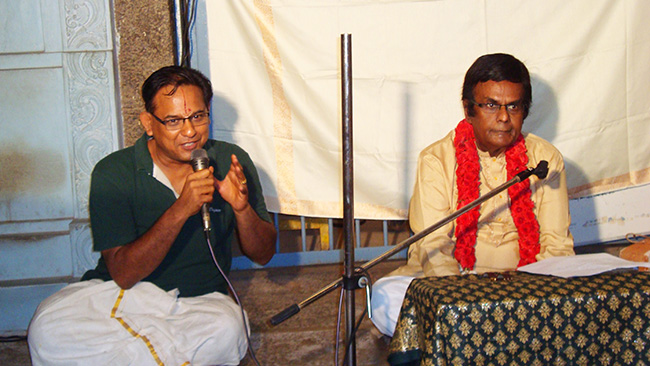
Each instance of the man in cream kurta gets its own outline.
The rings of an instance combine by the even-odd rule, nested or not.
[[[478,77],[478,82],[470,86],[470,94],[462,96],[467,120],[474,128],[480,168],[479,177],[479,190],[481,197],[507,181],[505,150],[518,138],[523,120],[527,114],[527,106],[523,112],[516,108],[527,98],[520,96],[524,82],[511,82],[504,78],[486,81]],[[379,280],[373,287],[373,322],[382,333],[392,336],[406,290],[414,277],[460,275],[461,269],[454,255],[456,244],[455,228],[457,221],[452,221],[409,247],[407,264]],[[534,176],[530,178],[531,199],[534,204],[533,212],[539,224],[539,253],[534,257],[538,261],[549,257],[573,255],[573,239],[569,231],[570,220],[564,163],[560,152],[548,142],[532,134],[526,134],[524,138],[528,159],[527,167],[535,167],[542,160],[549,161],[549,174],[543,181]],[[419,155],[416,181],[409,209],[409,220],[412,232],[419,232],[457,211],[458,193],[456,172],[457,166],[454,141],[456,129],[445,137],[424,149]],[[475,273],[515,270],[520,260],[519,237],[510,209],[510,197],[506,190],[480,205],[475,248],[476,261],[473,269]],[[509,63],[521,63],[509,55],[485,55],[474,63],[480,67],[492,67],[494,62],[506,64],[495,66],[508,70]],[[466,80],[472,76],[470,67]],[[530,86],[527,71],[524,76]]]
[[[564,164],[561,155],[555,147],[546,141],[532,134],[527,134],[525,139],[528,150],[529,166],[535,168],[541,159],[549,162],[549,174],[543,181],[531,175],[532,200],[535,204],[534,211],[540,226],[540,253],[535,257],[538,261],[549,257],[573,254],[573,240],[568,228],[570,221]],[[446,137],[424,149],[419,155],[416,182],[409,209],[410,226],[414,232],[418,232],[441,220],[456,210],[458,192],[455,186],[455,174],[456,162],[453,144],[454,131],[451,131]],[[519,258],[518,234],[509,209],[509,195],[504,191],[480,205],[476,249],[476,264],[474,270],[478,273],[516,269]],[[455,242],[453,221],[410,247],[407,265],[397,269],[390,275],[406,275],[415,277],[430,276],[460,275],[459,265],[453,255]],[[482,196],[507,181],[505,153],[491,158],[487,152],[478,150],[481,171],[480,174],[480,192]]]

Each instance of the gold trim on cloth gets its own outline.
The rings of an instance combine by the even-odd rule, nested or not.
[[[139,338],[144,342],[155,361],[157,365],[163,366],[164,364],[158,355],[153,345],[147,337],[138,333],[121,317],[117,317],[116,315],[122,300],[124,296],[125,290],[121,289],[119,294],[113,307],[111,313],[111,317],[117,320],[125,329],[130,334],[135,338]],[[188,364],[184,363],[183,365]]]
[[[274,140],[277,171],[277,184],[280,207],[282,213],[296,212],[296,189],[294,175],[293,145],[292,122],[292,111],[283,87],[283,66],[279,51],[277,42],[272,8],[268,0],[255,0],[255,19],[260,30],[263,42],[263,52],[264,62],[271,86],[273,102],[273,114]]]
[[[650,358],[650,272],[629,271],[620,273],[608,273],[588,277],[562,278],[513,272],[500,276],[476,275],[418,278],[412,282],[407,292],[390,346],[389,362],[393,365],[586,365],[645,365]]]
[[[650,182],[650,168],[646,168],[638,171],[631,172],[615,177],[603,179],[587,184],[575,187],[568,190],[569,197],[573,199],[603,193]]]
[[[355,211],[355,218],[359,219],[396,220],[404,220],[407,216],[407,211],[389,208],[383,206],[356,202],[354,207]],[[289,215],[304,215],[305,212],[315,212],[317,209],[329,212],[340,213],[337,215],[333,215],[332,218],[342,218],[343,206],[342,201],[335,202],[325,201],[293,200],[291,204],[294,211],[285,210],[283,205],[282,213]],[[275,197],[265,197],[266,202],[268,207],[278,207],[279,203]],[[282,202],[286,202],[284,199]]]

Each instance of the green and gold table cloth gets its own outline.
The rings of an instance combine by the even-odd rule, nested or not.
[[[391,365],[603,365],[650,365],[650,272],[627,271],[586,277],[563,278],[516,272],[500,274],[418,278],[412,282],[407,292],[390,346],[389,361]]]

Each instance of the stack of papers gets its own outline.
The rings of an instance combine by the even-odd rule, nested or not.
[[[566,278],[584,276],[589,276],[611,271],[626,269],[633,270],[641,269],[646,270],[650,268],[650,263],[646,262],[634,262],[622,259],[607,253],[596,253],[571,256],[557,257],[548,258],[531,264],[520,267],[516,270],[534,274],[551,275]]]

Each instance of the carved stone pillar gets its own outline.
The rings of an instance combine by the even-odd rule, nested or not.
[[[63,54],[63,63],[66,95],[69,117],[72,146],[72,171],[74,182],[74,219],[70,225],[70,236],[72,252],[73,277],[80,276],[89,268],[94,267],[98,255],[92,255],[92,243],[88,221],[88,196],[91,172],[94,166],[100,159],[119,148],[119,128],[116,99],[110,7],[108,0],[65,0],[63,4],[64,47]]]

